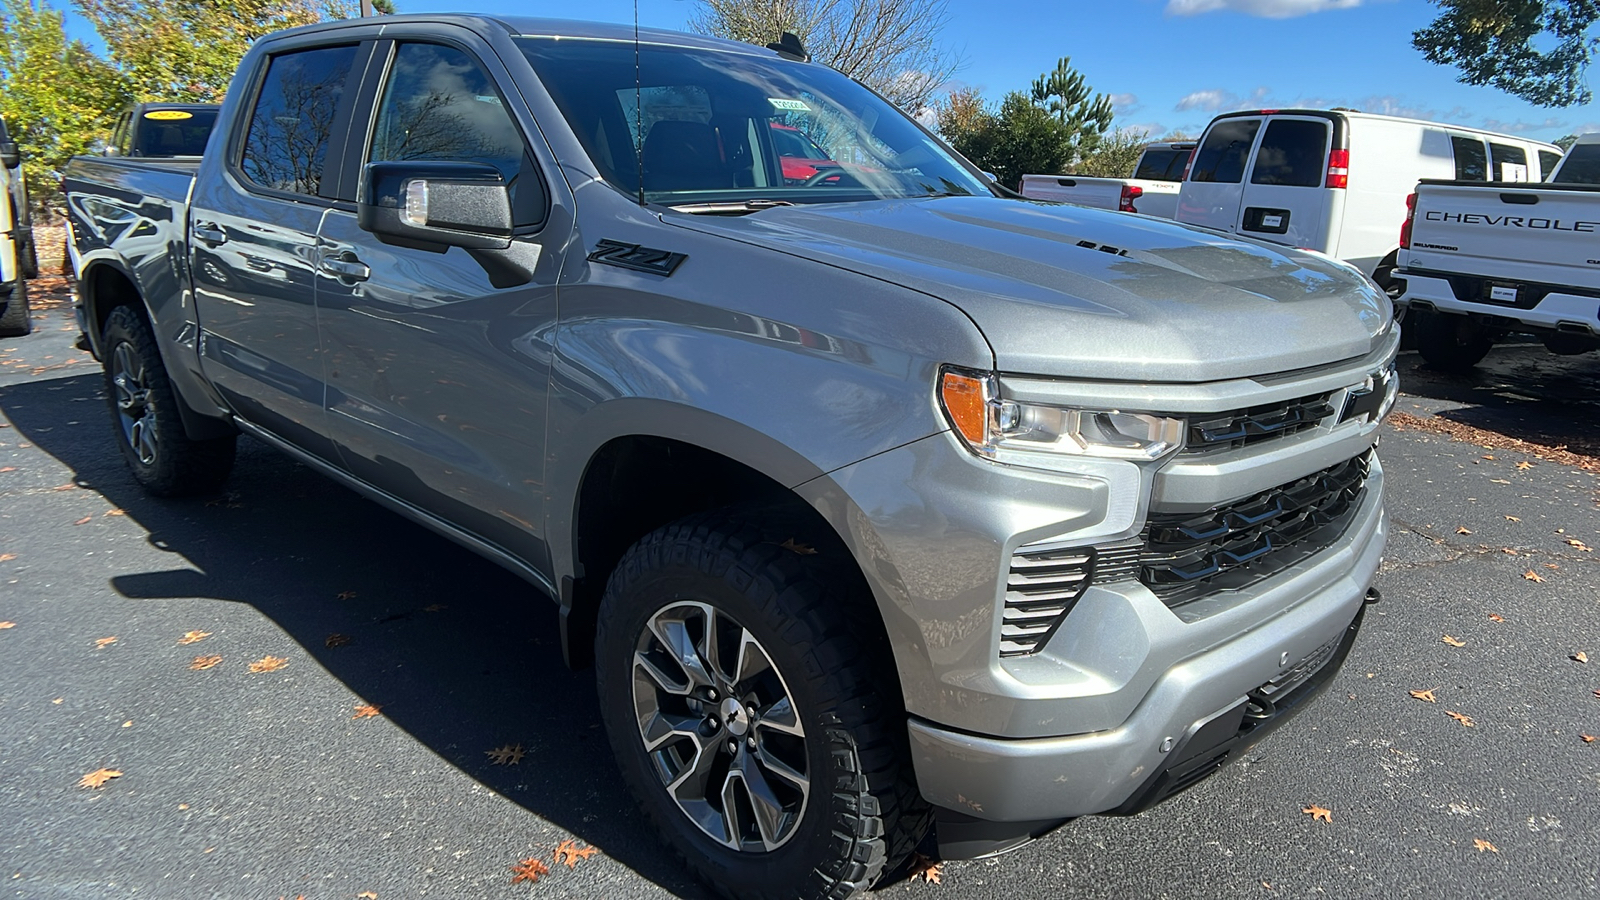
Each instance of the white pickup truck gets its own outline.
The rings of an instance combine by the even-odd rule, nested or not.
[[[1422,180],[1408,202],[1408,215],[1402,231],[1396,276],[1405,284],[1398,304],[1407,309],[1407,327],[1416,334],[1418,351],[1433,366],[1462,372],[1478,364],[1500,336],[1518,331],[1537,334],[1551,352],[1568,356],[1600,348],[1600,136],[1599,132],[1582,136],[1543,184]]]
[[[1195,141],[1179,142],[1153,142],[1145,146],[1131,179],[1092,177],[1073,175],[1024,175],[1019,189],[1024,197],[1169,218],[1175,218],[1179,193],[1185,170],[1195,148]]]

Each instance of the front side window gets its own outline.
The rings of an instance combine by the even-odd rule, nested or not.
[[[1199,149],[1188,179],[1193,182],[1238,183],[1242,180],[1246,162],[1256,135],[1261,125],[1261,119],[1244,119],[1240,120],[1224,120],[1213,125]]]
[[[1490,149],[1494,180],[1512,182],[1527,181],[1529,176],[1527,155],[1523,147],[1490,142]]]
[[[647,200],[684,206],[762,200],[796,203],[837,202],[956,194],[993,195],[980,179],[899,110],[850,79],[826,67],[752,53],[621,42],[526,37],[517,41],[606,182],[633,195],[642,189]]]
[[[358,50],[352,45],[318,48],[281,54],[271,58],[253,110],[239,165],[249,180],[263,187],[310,195],[318,192],[334,119]]]
[[[1456,171],[1455,178],[1459,181],[1488,181],[1488,158],[1483,142],[1476,138],[1461,136],[1451,136]]]
[[[1251,178],[1252,184],[1309,187],[1323,186],[1327,154],[1328,126],[1327,122],[1298,119],[1274,119],[1269,123],[1258,150]]]

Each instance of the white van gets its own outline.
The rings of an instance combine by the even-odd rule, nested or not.
[[[1292,109],[1235,112],[1217,116],[1207,127],[1180,190],[1176,220],[1321,252],[1351,263],[1389,289],[1399,247],[1399,233],[1407,213],[1406,200],[1421,179],[1537,182],[1559,162],[1561,151],[1555,145],[1453,125],[1349,111]]]

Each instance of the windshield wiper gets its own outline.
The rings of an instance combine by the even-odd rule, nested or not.
[[[751,200],[669,204],[670,209],[691,214],[724,215],[736,215],[754,212],[772,208],[796,205],[790,201],[769,199],[751,199]]]

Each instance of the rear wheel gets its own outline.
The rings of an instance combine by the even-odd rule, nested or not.
[[[39,268],[36,244],[33,229],[30,227],[23,231],[24,239],[19,249],[19,269],[25,279],[36,279],[39,275]]]
[[[1445,371],[1458,372],[1468,371],[1484,358],[1493,345],[1493,334],[1479,323],[1466,316],[1412,310],[1418,349],[1424,360],[1434,367]]]
[[[135,308],[120,305],[109,314],[102,338],[106,392],[118,444],[136,479],[147,491],[158,496],[177,496],[208,492],[220,486],[231,470],[235,452],[235,435],[205,440],[191,440],[184,430],[175,397],[148,323]]]
[[[603,719],[622,774],[651,822],[696,873],[728,898],[847,898],[871,886],[887,870],[907,857],[928,828],[931,814],[915,788],[899,691],[887,649],[866,637],[877,631],[848,611],[873,608],[871,599],[855,595],[844,552],[810,554],[793,550],[795,532],[764,526],[757,520],[724,512],[697,515],[655,531],[629,550],[610,579],[600,611],[596,646],[597,676]]]
[[[0,337],[16,337],[26,335],[31,331],[30,311],[26,281],[19,277],[13,287],[3,314],[0,314]]]

